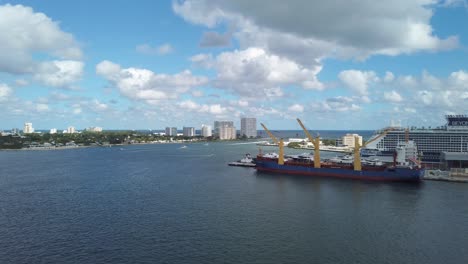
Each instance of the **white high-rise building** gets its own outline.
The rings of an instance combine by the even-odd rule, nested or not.
[[[70,125],[67,129],[67,133],[72,134],[76,132],[75,129],[75,127],[71,126]]]
[[[233,126],[232,126],[225,125],[218,128],[220,141],[221,140],[227,140],[236,139],[236,128]]]
[[[93,132],[102,132],[103,128],[102,130],[102,127],[90,127],[86,129],[86,131]]]
[[[240,134],[241,136],[245,135],[247,138],[254,137],[254,138],[257,137],[257,131],[256,122],[256,118],[241,118],[241,129]]]
[[[57,133],[57,129],[55,128],[51,128],[49,132],[51,134],[56,134]]]
[[[212,135],[212,131],[211,126],[205,125],[203,124],[201,128],[201,136],[206,137],[211,137]]]
[[[233,126],[233,121],[214,121],[214,131],[215,135],[219,136],[220,132],[219,133],[219,128],[222,127],[226,126],[229,127],[233,127],[234,125]]]
[[[24,123],[23,133],[26,134],[30,133],[34,133],[34,129],[32,125],[32,123]]]
[[[342,137],[342,143],[344,146],[353,147],[354,149],[355,143],[355,137],[359,138],[358,139],[359,145],[362,146],[362,136],[360,136],[357,134],[346,134],[346,135]]]
[[[183,136],[190,137],[194,137],[195,135],[195,128],[193,127],[183,127]]]
[[[166,136],[177,136],[177,128],[175,127],[167,127],[166,126],[165,131]]]

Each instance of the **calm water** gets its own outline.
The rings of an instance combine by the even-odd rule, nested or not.
[[[468,263],[468,184],[437,182],[425,182],[419,185],[378,183],[331,179],[260,174],[251,169],[225,166],[227,162],[239,159],[247,152],[258,153],[255,144],[212,143],[206,144],[189,144],[183,149],[180,144],[148,145],[51,151],[0,151],[0,263],[439,263]]]

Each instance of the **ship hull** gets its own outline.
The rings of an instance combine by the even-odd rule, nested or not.
[[[314,168],[312,164],[304,165],[291,164],[279,165],[276,159],[256,159],[256,167],[257,171],[288,174],[327,177],[341,178],[361,180],[384,181],[417,182],[421,181],[424,175],[424,169],[397,168],[365,168],[361,171],[354,171],[353,169],[340,167],[332,168]]]

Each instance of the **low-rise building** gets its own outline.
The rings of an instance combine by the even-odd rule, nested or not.
[[[346,135],[342,137],[342,142],[343,146],[351,147],[354,148],[355,144],[355,138],[359,139],[358,140],[359,145],[362,146],[362,136],[360,136],[357,134],[346,134]]]

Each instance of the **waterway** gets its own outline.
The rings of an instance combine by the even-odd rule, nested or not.
[[[0,151],[0,263],[370,263],[468,263],[468,184],[444,182],[424,182],[420,184],[384,183],[257,173],[253,168],[229,167],[226,163],[242,158],[245,153],[257,154],[259,146],[232,142],[187,144],[165,144],[122,146],[106,148],[87,148],[56,151]],[[275,147],[263,147],[262,152],[274,151]]]

